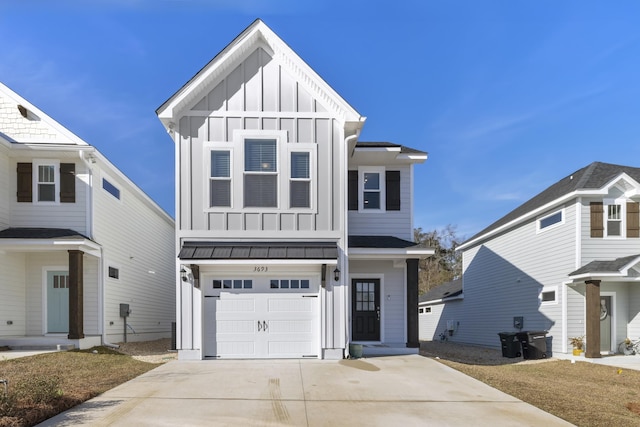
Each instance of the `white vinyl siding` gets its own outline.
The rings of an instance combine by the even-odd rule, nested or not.
[[[34,190],[33,197],[34,203],[17,203],[15,193],[8,198],[11,213],[10,226],[15,227],[48,228],[56,228],[71,229],[85,235],[89,233],[87,229],[87,194],[89,190],[87,185],[76,185],[76,203],[36,203],[37,194]],[[17,162],[32,162],[32,159],[10,159],[9,187],[13,189],[17,188],[16,175]],[[80,179],[85,179],[87,172],[84,165],[76,162],[76,176]],[[37,170],[35,161],[32,170]],[[66,162],[70,159],[65,159],[57,164]]]
[[[388,343],[406,343],[406,322],[405,318],[406,304],[406,295],[405,290],[406,272],[406,268],[394,268],[392,261],[370,261],[350,260],[349,265],[351,278],[358,279],[380,279],[381,325],[381,341]],[[348,309],[351,310],[351,304]]]
[[[532,220],[515,229],[481,245],[470,248],[463,253],[464,304],[447,304],[448,319],[460,321],[460,325],[453,339],[462,342],[499,346],[498,332],[513,330],[513,316],[524,316],[524,330],[549,330],[549,335],[553,337],[553,347],[556,352],[562,350],[562,292],[556,292],[557,304],[541,305],[539,298],[541,290],[546,287],[561,287],[569,272],[575,270],[575,205],[567,205],[565,209],[565,225],[549,233],[536,233],[536,220]]]
[[[602,199],[590,198],[584,198],[580,206],[581,210],[581,266],[595,260],[609,260],[627,256],[638,253],[638,245],[640,241],[638,238],[606,237],[594,238],[590,236],[590,202],[602,201]],[[623,237],[626,233],[626,225],[622,224],[622,229]],[[624,211],[626,208],[626,202],[621,202]],[[607,222],[606,210],[603,220]],[[623,223],[626,214],[622,213]],[[605,201],[604,209],[607,205]]]
[[[412,192],[411,171],[411,166],[394,166],[392,170],[400,170],[401,197],[401,209],[398,211],[385,211],[383,215],[376,211],[369,212],[365,210],[359,211],[348,210],[349,232],[350,235],[391,235],[411,241],[413,240],[412,213],[412,209],[411,196]],[[385,179],[383,174],[382,181]]]
[[[0,321],[0,336],[23,336],[26,332],[26,318],[25,314],[26,300],[25,279],[24,275],[25,269],[25,254],[5,253],[0,256],[0,270],[2,273],[2,279],[0,282],[0,301],[2,301],[2,318]],[[9,320],[13,323],[10,325],[6,324]]]
[[[15,194],[15,192],[10,190],[10,181],[11,183],[10,174],[15,176],[15,169],[11,169],[9,159],[5,152],[4,146],[0,143],[0,200],[6,201],[4,203],[0,203],[0,229],[4,229],[9,227],[9,215],[10,199],[13,198],[10,194]],[[15,177],[12,179],[15,181]]]
[[[95,193],[95,215],[94,220],[95,240],[103,246],[104,265],[102,273],[105,278],[105,293],[106,297],[104,319],[107,334],[109,342],[119,342],[123,340],[123,320],[119,314],[119,303],[129,303],[132,312],[127,321],[135,331],[128,330],[128,340],[142,340],[155,339],[169,336],[171,324],[175,316],[175,277],[174,273],[175,263],[173,224],[134,192],[126,182],[116,178],[114,173],[109,176],[121,190],[121,199],[117,200],[110,194],[101,189]],[[115,266],[119,269],[119,279],[108,278],[108,265]]]

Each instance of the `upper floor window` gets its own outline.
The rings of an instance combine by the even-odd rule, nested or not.
[[[559,210],[559,211],[543,217],[538,220],[538,232],[549,228],[555,225],[562,224],[564,221],[564,217],[563,210]]]
[[[210,207],[231,207],[231,156],[229,150],[212,150],[211,153],[210,193]]]
[[[348,176],[348,209],[364,212],[400,211],[401,207],[401,175],[400,171],[387,170],[383,167],[365,167],[358,170],[350,170]]]
[[[310,172],[310,152],[300,152],[296,151],[291,153],[290,180],[290,208],[310,208],[310,203],[311,177]]]
[[[622,226],[622,206],[619,204],[610,204],[606,206],[607,210],[606,232],[607,236],[621,236]]]
[[[622,199],[606,199],[602,202],[590,202],[590,236],[597,238],[607,237],[620,238],[635,238],[640,237],[640,215],[639,203],[634,201]]]
[[[102,179],[102,188],[114,197],[119,200],[120,198],[120,189],[118,188],[108,180],[105,178]]]
[[[57,184],[56,175],[56,167],[52,164],[39,164],[37,170],[36,187],[37,201],[42,202],[56,202],[56,188]]]
[[[278,207],[278,179],[277,144],[275,139],[246,139],[244,145],[244,207]]]
[[[363,202],[362,209],[366,210],[371,209],[379,210],[381,208],[382,192],[382,184],[380,176],[381,172],[367,171],[362,172],[363,182],[362,198]]]
[[[53,203],[75,203],[75,163],[60,163],[56,160],[36,160],[32,163],[17,163],[17,202],[30,202],[50,204]]]

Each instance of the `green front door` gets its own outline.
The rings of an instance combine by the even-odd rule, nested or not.
[[[47,271],[47,333],[68,333],[69,329],[69,279],[67,271]]]

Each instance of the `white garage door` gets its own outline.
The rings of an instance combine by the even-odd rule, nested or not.
[[[204,348],[205,358],[317,358],[319,353],[319,302],[317,286],[309,279],[290,278],[282,279],[223,279],[208,279],[204,284],[205,288],[204,317]]]

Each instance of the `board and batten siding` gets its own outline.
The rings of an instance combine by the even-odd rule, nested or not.
[[[5,252],[0,257],[0,272],[2,272],[2,282],[0,286],[1,315],[0,318],[0,336],[21,336],[25,334],[26,330],[26,319],[25,312],[26,302],[25,279],[25,254],[21,253]],[[6,323],[12,321],[11,325]]]
[[[556,352],[562,350],[562,287],[568,273],[575,269],[575,205],[567,205],[564,209],[564,223],[539,233],[536,232],[536,220],[532,220],[489,241],[464,251],[463,262],[464,310],[452,311],[448,320],[460,321],[459,327],[452,340],[479,344],[499,346],[498,332],[513,331],[513,316],[524,316],[524,330],[548,330],[553,339],[553,347]],[[542,305],[539,299],[540,291],[556,288],[556,303]]]
[[[411,165],[394,166],[387,166],[386,170],[393,171],[400,171],[400,182],[401,190],[399,211],[389,211],[383,210],[375,212],[363,212],[355,210],[349,210],[348,215],[349,235],[389,235],[408,240],[413,241],[412,205],[411,194],[412,181],[411,183]],[[351,164],[349,168],[355,168]],[[362,198],[361,193],[357,197]]]
[[[86,201],[88,189],[85,183],[76,177],[75,194],[75,203],[37,203],[35,193],[33,197],[34,202],[18,202],[15,191],[10,194],[8,199],[11,212],[10,227],[33,227],[71,229],[85,235],[88,235],[86,218],[87,212],[87,205]],[[9,187],[17,190],[17,177],[16,173],[17,163],[25,162],[32,163],[34,159],[28,158],[11,159],[9,167]],[[81,162],[75,162],[70,159],[56,157],[55,161],[62,163],[75,163],[76,176],[87,173],[85,165]]]
[[[590,202],[602,202],[602,198],[583,198],[581,204],[581,239],[582,255],[581,266],[585,265],[594,260],[610,260],[640,253],[640,238],[612,237],[591,237],[591,221]],[[625,232],[623,227],[623,233]]]
[[[343,132],[337,119],[329,114],[320,101],[314,98],[282,67],[259,47],[223,79],[216,82],[209,92],[180,116],[176,142],[179,146],[178,225],[180,230],[212,231],[218,236],[238,237],[245,233],[247,237],[278,237],[283,232],[296,232],[298,236],[314,237],[319,232],[341,230],[340,197],[342,180],[336,150],[341,150],[343,145]],[[282,194],[289,180],[287,162],[279,161],[278,208],[244,208],[242,198],[242,177],[243,164],[241,138],[236,137],[238,131],[257,131],[256,137],[269,136],[269,132],[286,136],[278,146],[279,153],[286,153],[287,146],[302,144],[315,147],[311,157],[312,185],[312,209],[289,209],[287,201]],[[232,149],[232,192],[234,199],[230,208],[209,208],[209,158],[211,149],[222,148]],[[280,160],[287,158],[281,154]]]
[[[153,339],[170,336],[171,324],[175,318],[175,246],[173,222],[131,189],[129,185],[114,174],[105,175],[97,170],[95,176],[96,182],[94,194],[94,239],[103,247],[103,267],[105,303],[104,322],[108,340],[116,343],[123,339],[123,320],[120,316],[119,303],[130,304],[131,315],[126,321],[133,329],[128,331],[128,340],[135,341]],[[120,198],[118,199],[101,187],[103,176],[120,190]],[[107,277],[109,266],[119,269],[119,279]]]
[[[381,309],[381,339],[387,343],[406,343],[406,335],[405,331],[406,327],[405,317],[406,303],[405,282],[406,272],[406,268],[393,268],[393,261],[367,261],[351,260],[349,263],[350,280],[349,289],[349,301],[352,297],[352,279],[375,279],[379,278],[381,283],[380,297]],[[351,312],[351,305],[349,305],[349,311]]]

